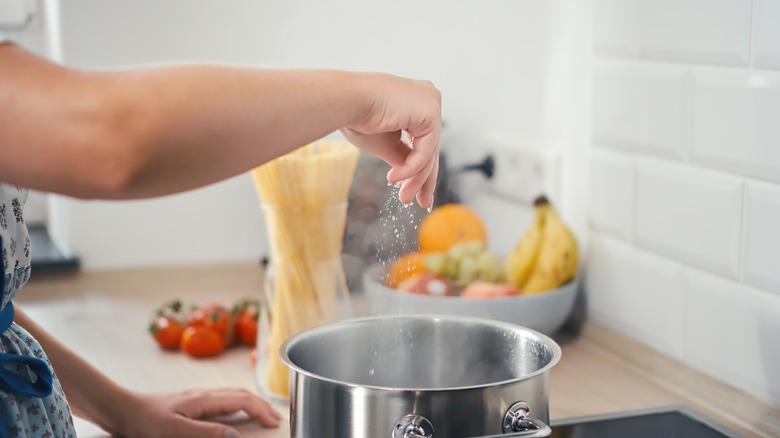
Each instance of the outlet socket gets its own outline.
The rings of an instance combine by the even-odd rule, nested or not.
[[[491,192],[524,204],[532,204],[538,195],[544,194],[553,199],[557,199],[559,192],[559,185],[560,163],[559,154],[554,152],[541,150],[515,142],[492,138],[486,142],[486,149],[488,153],[493,155],[495,162],[495,175],[488,183]]]

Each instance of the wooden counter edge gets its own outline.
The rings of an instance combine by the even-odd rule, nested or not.
[[[668,390],[693,400],[710,411],[722,413],[724,423],[734,423],[746,426],[770,437],[780,437],[780,409],[769,405],[738,389],[709,376],[677,360],[665,355],[598,323],[590,321],[585,326],[579,342],[588,342],[614,356]]]

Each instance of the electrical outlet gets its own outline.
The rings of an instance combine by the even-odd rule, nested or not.
[[[558,194],[559,180],[559,161],[557,153],[537,149],[520,143],[497,138],[489,138],[486,142],[486,149],[488,153],[493,155],[495,163],[495,173],[489,184],[490,190],[503,196],[525,204],[532,204],[541,193],[551,198],[556,198]]]
[[[32,18],[33,9],[31,9],[32,3],[26,0],[0,0],[0,30],[22,30],[27,26]]]

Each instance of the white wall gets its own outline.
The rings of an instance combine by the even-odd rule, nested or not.
[[[456,162],[481,157],[484,132],[499,131],[542,148],[557,147],[572,140],[559,134],[570,128],[560,124],[571,117],[570,98],[555,92],[587,77],[586,69],[565,70],[573,58],[566,52],[573,42],[582,42],[580,29],[584,20],[576,14],[586,2],[496,0],[477,2],[428,1],[364,2],[358,0],[277,2],[199,0],[151,1],[69,0],[61,3],[64,59],[67,64],[88,69],[181,60],[213,61],[263,66],[318,67],[384,71],[432,80],[443,92],[445,117],[450,127],[448,148]],[[111,202],[70,202],[68,218],[73,253],[83,258],[86,269],[112,267],[224,261],[255,258],[264,252],[263,226],[249,178],[245,177],[168,200],[120,204]],[[494,241],[513,243],[530,221],[530,209],[506,203],[472,190],[469,201],[489,218],[500,212],[509,220],[494,224]],[[576,217],[575,206],[587,197],[570,195],[571,201],[562,207]]]
[[[778,0],[596,0],[594,30],[593,133],[594,150],[590,158],[591,173],[590,222],[593,231],[587,285],[593,317],[709,374],[780,406],[780,177],[780,10]]]

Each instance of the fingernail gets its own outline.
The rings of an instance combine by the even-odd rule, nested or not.
[[[389,181],[387,181],[387,185],[388,187],[393,186],[393,185],[394,184]]]
[[[395,183],[395,187],[400,189],[402,186],[402,182],[404,181],[399,181]]]
[[[432,209],[434,205],[434,194],[431,194],[429,206],[429,209]]]
[[[241,438],[241,435],[237,430],[233,429],[228,429],[225,433],[225,438]]]

